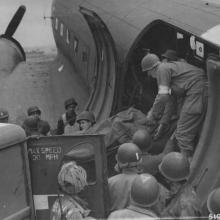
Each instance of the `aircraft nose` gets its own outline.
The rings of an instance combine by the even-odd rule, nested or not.
[[[26,54],[22,53],[23,48],[21,48],[14,42],[10,39],[4,38],[0,38],[0,55],[1,53],[0,60],[0,71],[2,71],[5,73],[11,73],[13,70],[20,62],[25,61],[25,55]]]
[[[25,13],[26,9],[25,5],[21,5],[17,10],[8,25],[6,29],[4,34],[0,36],[0,55],[1,53],[0,62],[0,71],[2,71],[8,73],[12,72],[13,70],[17,65],[19,63],[22,61],[25,61],[26,58],[25,53],[22,47],[18,41],[17,41],[12,37],[19,25]]]

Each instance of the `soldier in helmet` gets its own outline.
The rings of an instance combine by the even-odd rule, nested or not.
[[[165,154],[165,152],[155,155],[150,154],[149,151],[151,148],[151,141],[152,139],[148,130],[142,129],[140,129],[135,132],[132,138],[132,142],[136,144],[140,149],[142,152],[142,158],[141,162],[139,166],[141,170],[143,173],[147,173],[155,176],[156,178],[159,174],[159,170],[158,167],[162,160]],[[156,214],[160,215],[160,214],[164,207],[167,199],[170,197],[169,192],[162,184],[158,184],[160,185],[160,197],[157,203],[153,208]]]
[[[220,214],[220,188],[215,188],[217,189],[212,190],[208,197],[207,202],[207,206],[209,213],[214,214]]]
[[[50,126],[48,122],[46,121],[41,119],[41,111],[38,106],[30,106],[27,111],[28,118],[31,117],[32,117],[36,118],[38,131],[38,134],[45,135],[50,131]],[[26,124],[25,120],[22,126],[25,130],[29,130],[30,129],[26,126],[29,126],[27,122]],[[47,133],[46,131],[47,129]],[[32,131],[32,128],[31,129]]]
[[[74,134],[77,130],[77,127],[73,126],[75,125],[76,118],[76,114],[75,111],[77,104],[76,100],[73,98],[68,98],[64,103],[65,108],[66,112],[63,114],[61,116],[58,121],[57,125],[57,129],[56,134],[61,135],[63,134],[68,135]]]
[[[48,122],[41,120],[38,124],[38,128],[40,135],[47,136],[48,136],[48,135],[50,131],[50,126]]]
[[[38,106],[30,106],[27,110],[27,115],[30,116],[34,116],[38,118],[40,121],[41,115],[41,111]]]
[[[49,219],[56,220],[74,220],[83,219],[87,218],[90,212],[90,211],[87,207],[87,203],[78,196],[79,193],[84,190],[87,185],[87,176],[86,172],[83,167],[76,165],[75,161],[71,161],[71,162],[66,163],[62,166],[60,171],[58,175],[58,182],[60,189],[61,193],[65,195],[63,196],[58,195],[58,197],[54,203],[51,209],[51,218]]]
[[[30,116],[28,116],[24,121],[22,126],[25,131],[26,135],[27,136],[40,135],[39,131],[38,130],[38,122],[39,122],[38,118],[32,115]]]
[[[178,119],[180,112],[182,106],[184,93],[184,89],[182,89],[173,85],[171,89],[170,101],[168,101],[164,109],[164,111],[161,118],[159,122],[159,126],[157,128],[155,132],[154,139],[156,140],[163,136],[168,130],[170,127],[171,123],[177,119]],[[178,61],[187,62],[183,59],[178,57],[176,50],[168,49],[161,55],[162,61],[163,62],[165,63],[170,62],[174,62]],[[174,90],[175,92],[175,93],[173,92]],[[178,94],[178,96],[175,95]]]
[[[138,129],[134,134],[132,138],[132,142],[138,146],[142,152],[142,160],[140,164],[140,168],[141,167],[143,172],[146,173],[148,173],[152,175],[155,175],[159,172],[158,167],[158,166],[161,162],[164,155],[165,154],[161,153],[156,155],[152,155],[148,152],[151,148],[151,141],[152,139],[150,134],[148,130],[142,129]]]
[[[124,208],[128,206],[130,199],[130,192],[132,183],[136,176],[138,175],[139,171],[139,165],[141,161],[141,156],[142,152],[141,151],[135,144],[131,143],[125,143],[121,145],[120,145],[117,152],[116,157],[117,164],[116,165],[116,170],[121,173],[111,177],[110,177],[108,182],[110,198],[110,210],[112,211]]]
[[[174,218],[179,217],[197,217],[201,216],[201,203],[199,200],[195,191],[191,185],[187,185],[185,184],[190,173],[190,165],[188,160],[186,156],[178,152],[172,152],[165,155],[159,167],[159,169],[162,175],[165,179],[169,187],[170,194],[170,198],[167,202],[166,206],[162,213],[162,217],[172,217]]]
[[[160,194],[160,189],[159,185],[157,181],[154,177],[149,174],[136,175],[132,183],[131,188],[130,197],[131,199],[128,206],[126,208],[112,212],[109,217],[108,219],[159,219],[159,218],[156,214],[152,209],[152,208],[158,201]]]
[[[162,58],[162,62],[168,62],[177,61],[178,59],[177,52],[176,51],[171,49],[167,49],[161,56]]]
[[[171,94],[171,90],[178,98],[178,95],[173,88],[184,90],[183,99],[184,99],[179,118],[177,123],[177,127],[174,136],[178,147],[182,153],[189,157],[191,156],[194,150],[196,137],[197,137],[200,131],[204,118],[206,112],[207,104],[207,78],[205,72],[201,69],[185,62],[178,62],[180,61],[173,62],[161,63],[157,55],[149,53],[142,60],[141,64],[143,72],[148,72],[148,75],[156,79],[158,86],[158,93],[156,97],[152,108],[151,117],[154,119],[160,118],[164,113],[165,105],[170,102]],[[160,130],[163,130],[166,125],[162,123],[159,126]]]
[[[93,112],[88,111],[84,111],[82,112],[77,116],[76,121],[78,123],[80,131],[79,133],[86,134],[84,133],[90,134],[88,133],[92,133],[92,127],[95,123],[95,117],[93,113]]]
[[[7,110],[3,108],[0,108],[0,123],[8,123],[9,119],[9,114]]]

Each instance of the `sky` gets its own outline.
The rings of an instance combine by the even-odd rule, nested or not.
[[[44,16],[50,16],[52,0],[0,0],[0,34],[4,33],[6,29],[8,24],[16,11],[20,5],[26,5],[26,12],[18,28],[13,36],[15,39],[19,41],[24,48],[35,47],[54,46],[53,33],[52,35],[51,20],[49,19],[43,19]]]

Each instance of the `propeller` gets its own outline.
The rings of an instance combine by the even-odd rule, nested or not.
[[[4,34],[5,37],[11,38],[15,32],[21,21],[23,17],[26,10],[26,7],[23,5],[21,5],[17,10],[7,27],[7,28]]]

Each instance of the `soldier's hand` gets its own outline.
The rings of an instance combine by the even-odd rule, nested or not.
[[[169,125],[167,124],[159,124],[159,126],[157,128],[153,137],[153,140],[157,140],[161,138],[166,134],[169,129]]]
[[[149,111],[146,117],[146,124],[147,126],[151,126],[156,124],[156,121],[153,116],[151,112],[152,111]]]

